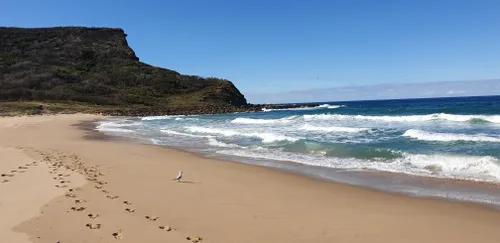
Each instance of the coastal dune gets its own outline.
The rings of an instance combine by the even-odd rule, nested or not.
[[[0,232],[5,242],[114,242],[219,242],[385,242],[499,242],[500,213],[492,209],[464,203],[409,197],[327,182],[262,167],[206,158],[161,147],[142,144],[138,141],[108,138],[92,130],[92,121],[103,117],[91,115],[57,115],[45,116],[0,118],[0,174],[10,174],[21,166],[31,165],[24,172],[8,178],[0,186]],[[172,180],[180,170],[184,170],[184,180],[180,184]],[[59,173],[68,181],[67,187],[62,187]]]

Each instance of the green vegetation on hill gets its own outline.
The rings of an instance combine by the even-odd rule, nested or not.
[[[19,28],[0,28],[0,102],[27,102],[62,103],[67,105],[76,104],[92,107],[100,106],[105,110],[126,111],[120,113],[129,114],[134,110],[147,113],[181,113],[188,110],[203,113],[231,112],[247,106],[246,99],[230,81],[216,78],[205,78],[189,75],[184,75],[172,70],[152,66],[139,61],[134,52],[127,44],[126,35],[122,29],[71,27],[29,29]]]

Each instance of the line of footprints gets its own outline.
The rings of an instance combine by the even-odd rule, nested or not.
[[[1,173],[0,176],[0,183],[7,183],[15,177],[17,173],[25,173],[29,168],[33,166],[37,166],[39,164],[36,162],[32,162],[34,163],[29,163],[24,166],[18,166],[17,169],[13,169],[9,172],[11,173]]]
[[[63,154],[59,153],[59,158],[52,156],[51,154],[38,151],[43,157],[43,161],[52,165],[49,167],[53,170],[50,173],[57,175],[52,178],[59,182],[55,187],[66,188],[71,181],[65,179],[71,175],[67,174],[59,173],[59,168],[65,168],[69,170],[78,172],[84,175],[88,181],[90,181],[95,184],[94,188],[105,194],[108,199],[114,200],[119,198],[119,196],[110,194],[112,193],[103,187],[108,183],[99,179],[103,174],[98,171],[95,167],[89,167],[84,165],[80,158],[75,155],[67,156]],[[69,211],[78,212],[83,212],[88,209],[83,205],[88,201],[81,199],[77,199],[76,193],[79,189],[70,188],[64,197],[74,200],[75,206],[71,207]],[[91,222],[99,218],[99,214],[93,213],[88,213],[87,216],[91,221],[84,226],[92,230],[97,230],[101,228],[103,224]],[[125,211],[129,213],[136,213],[137,211],[132,205],[131,201],[124,200],[122,205],[125,205]],[[198,236],[190,237],[186,237],[186,239],[194,243],[203,242],[203,238]],[[159,225],[158,229],[168,232],[175,230],[171,226],[165,225]],[[122,239],[124,235],[120,229],[115,232],[111,235],[116,239]],[[160,217],[147,215],[143,218],[147,220],[156,222]],[[71,164],[69,165],[64,163],[63,160],[70,160]]]

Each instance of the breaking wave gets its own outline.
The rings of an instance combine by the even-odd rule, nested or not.
[[[231,123],[244,124],[286,124],[292,122],[292,119],[296,118],[296,116],[292,116],[290,117],[279,119],[263,119],[243,118],[237,118],[231,121]]]
[[[140,123],[122,123],[110,121],[102,121],[96,126],[95,130],[97,130],[101,132],[105,132],[124,133],[132,133],[135,131],[134,130],[122,128],[124,127],[128,127],[133,126],[140,125]]]
[[[185,133],[174,131],[165,129],[161,129],[163,130],[159,130],[163,133],[167,133],[166,134],[182,136],[198,138],[213,138],[213,136],[207,135],[200,135]]]
[[[196,133],[209,134],[215,134],[222,135],[228,137],[233,137],[237,136],[242,137],[253,137],[261,139],[263,143],[270,143],[282,141],[288,141],[293,142],[299,140],[300,138],[291,137],[272,133],[245,132],[241,132],[236,130],[226,129],[210,128],[204,127],[193,126],[189,127],[185,127],[188,131]]]
[[[468,122],[483,121],[493,123],[500,123],[500,115],[460,115],[441,113],[435,113],[437,114],[419,115],[397,116],[375,116],[353,115],[331,114],[303,115],[304,120],[365,120],[370,121],[393,122],[425,122],[429,121],[440,120],[458,122]]]
[[[342,105],[336,105],[322,104],[324,105],[320,105],[315,108],[323,108],[330,109],[334,109],[342,107],[345,107]]]
[[[287,110],[291,111],[296,110],[296,111],[305,110],[325,109],[334,109],[338,108],[345,107],[345,105],[335,105],[323,104],[321,105],[320,105],[312,107],[306,107],[288,108],[280,108],[272,109],[262,108],[262,111],[266,112],[275,111],[283,111]]]
[[[209,145],[218,147],[233,148],[242,148],[241,146],[234,144],[228,144],[220,141],[214,138],[209,138],[208,143]]]
[[[403,157],[385,161],[350,158],[327,157],[322,154],[301,154],[276,150],[272,151],[261,148],[257,150],[223,150],[216,152],[221,154],[234,156],[281,161],[287,161],[315,166],[353,170],[372,170],[401,173],[419,176],[460,179],[478,181],[500,182],[500,161],[494,157],[488,156],[477,156],[455,155],[438,154],[434,155],[401,153]]]
[[[185,117],[194,117],[198,115],[181,116],[179,115],[168,115],[166,116],[155,116],[143,117],[140,119],[144,121],[161,120],[165,120],[172,119],[179,120],[188,119]]]
[[[312,125],[307,124],[301,127],[300,126],[300,130],[310,131],[323,132],[341,132],[352,133],[356,133],[369,130],[368,128],[364,128],[346,127],[331,126],[325,127],[314,126]]]
[[[419,140],[430,141],[448,142],[459,141],[487,142],[500,142],[500,138],[487,136],[483,135],[463,134],[447,133],[436,133],[424,131],[416,129],[410,129],[405,132],[402,136],[414,138]]]

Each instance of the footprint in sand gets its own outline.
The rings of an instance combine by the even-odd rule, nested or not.
[[[11,174],[0,174],[0,177],[12,177],[15,175]]]
[[[18,173],[25,173],[27,171],[25,170],[19,170]]]
[[[145,216],[145,218],[151,221],[155,221],[160,218],[156,216],[147,216],[149,215]]]
[[[67,197],[72,198],[76,198],[76,195],[72,193],[68,193],[64,195]]]
[[[135,209],[127,208],[124,210],[131,213],[134,213],[136,210]]]
[[[173,230],[172,227],[168,226],[162,226],[164,225],[160,226],[159,225],[159,229],[160,229],[164,230],[168,232]]]
[[[18,169],[29,169],[25,166],[19,166]]]
[[[194,243],[203,242],[203,238],[201,237],[195,236],[197,237],[186,237],[186,240],[189,240]]]
[[[96,186],[98,185],[94,186],[96,189],[102,189],[104,187],[100,186]]]
[[[91,229],[99,229],[101,228],[101,224],[88,223],[87,225],[86,223],[86,227],[90,228]]]
[[[16,173],[18,171],[14,169],[14,170],[9,171],[12,173]]]
[[[2,183],[6,183],[10,181],[6,179],[5,179],[0,182]]]
[[[112,196],[108,195],[107,198],[112,199],[116,199],[120,197],[118,196]]]
[[[96,218],[100,216],[97,214],[88,214],[87,216],[91,219],[95,219]]]
[[[123,237],[122,230],[120,229],[121,230],[117,230],[119,231],[112,234],[115,238],[116,239],[122,239]]]
[[[123,203],[127,205],[130,205],[133,204],[128,201],[123,201]]]
[[[71,207],[71,210],[76,211],[82,211],[86,209],[86,207]]]

